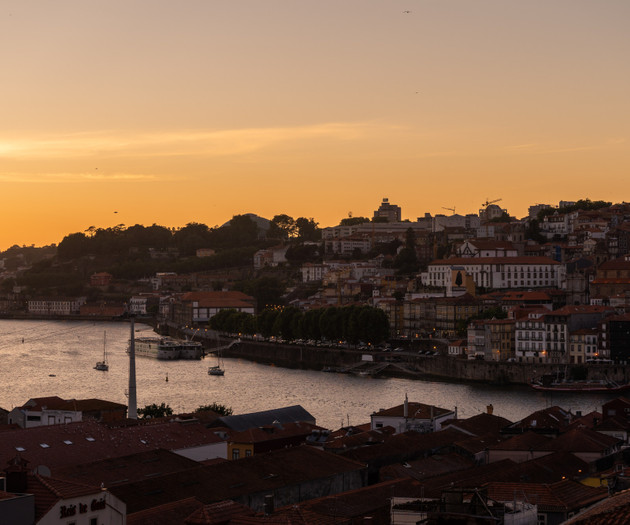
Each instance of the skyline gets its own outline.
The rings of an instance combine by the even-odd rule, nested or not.
[[[371,217],[384,197],[402,208],[402,217],[412,221],[426,213],[477,213],[483,202],[495,199],[515,217],[525,216],[529,205],[587,198],[617,202],[628,200],[630,72],[626,64],[630,49],[625,27],[630,5],[622,1],[589,2],[420,1],[283,2],[278,0],[221,2],[191,0],[184,6],[165,1],[25,3],[9,0],[0,14],[0,52],[7,71],[0,108],[0,180],[3,190],[1,251],[15,244],[58,244],[65,235],[86,229],[137,224],[181,227],[190,221],[219,226],[236,214],[253,213],[270,219],[277,214],[312,218],[322,227],[333,226],[349,214]]]

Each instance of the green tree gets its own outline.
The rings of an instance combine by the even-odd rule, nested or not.
[[[296,221],[290,216],[286,214],[280,214],[274,216],[271,221],[282,233],[283,237],[287,239],[295,236],[297,231]]]
[[[405,239],[405,244],[396,257],[394,263],[394,267],[398,269],[398,274],[409,274],[416,273],[419,269],[420,265],[418,260],[416,251],[415,234],[412,228],[407,228]]]
[[[228,416],[233,415],[233,409],[222,404],[215,402],[212,403],[207,405],[202,405],[198,407],[195,411],[196,412],[211,411],[216,413],[222,416]]]
[[[155,404],[147,405],[143,408],[138,409],[137,412],[141,419],[145,419],[167,417],[172,415],[173,411],[170,406],[163,402],[159,405]]]
[[[318,227],[318,223],[312,218],[299,217],[295,222],[295,224],[297,231],[297,235],[299,239],[306,241],[315,241],[321,239],[321,231]]]
[[[366,217],[349,217],[341,220],[340,223],[341,226],[350,226],[357,225],[370,222],[370,219]]]

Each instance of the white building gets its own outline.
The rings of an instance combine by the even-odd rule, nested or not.
[[[321,281],[326,274],[328,273],[329,269],[328,265],[322,264],[306,263],[301,266],[302,282],[307,283],[305,282]]]
[[[371,415],[371,429],[374,430],[389,426],[394,428],[396,433],[400,433],[408,431],[413,431],[425,433],[438,431],[442,429],[442,424],[449,419],[457,419],[457,414],[456,409],[452,411],[450,410],[420,403],[408,401],[406,394],[404,404],[388,409],[382,409]]]
[[[82,421],[82,411],[76,409],[73,405],[72,401],[64,400],[56,396],[51,397],[33,398],[26,402],[23,406],[15,408],[8,413],[8,424],[16,424],[22,428],[29,428],[50,425],[69,423]]]
[[[476,286],[495,289],[518,288],[563,288],[566,281],[566,270],[560,263],[546,257],[537,257],[502,257],[466,258],[458,257],[433,261],[428,265],[428,271],[421,274],[421,280],[424,285],[444,288],[453,288],[453,278],[463,268],[466,275],[471,276]]]
[[[526,318],[517,319],[515,322],[515,356],[518,362],[539,363],[546,363],[548,355],[546,351],[546,336],[545,315],[550,311],[544,308],[528,313]]]
[[[63,298],[41,299],[28,300],[28,311],[32,314],[56,316],[79,314],[81,305],[86,303],[86,297],[79,297],[77,298]]]

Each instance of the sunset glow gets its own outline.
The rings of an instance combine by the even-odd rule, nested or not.
[[[403,218],[413,220],[425,213],[477,213],[485,199],[499,199],[511,215],[523,217],[529,205],[587,198],[628,202],[630,155],[630,39],[627,31],[630,3],[621,0],[587,1],[424,0],[264,1],[163,0],[30,2],[7,0],[0,14],[0,54],[5,71],[0,106],[0,185],[2,193],[0,249],[21,245],[59,243],[66,234],[90,228],[140,224],[180,227],[191,221],[218,226],[239,213],[254,213],[267,218],[281,213],[314,218],[322,227],[334,225],[349,214],[371,216],[384,196],[402,208]]]

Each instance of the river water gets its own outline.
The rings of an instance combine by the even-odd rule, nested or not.
[[[314,415],[319,425],[333,429],[348,424],[356,425],[368,422],[373,411],[402,404],[406,393],[410,401],[429,404],[449,409],[457,408],[459,417],[470,417],[486,410],[487,405],[493,404],[494,414],[516,421],[537,410],[553,405],[584,413],[601,409],[601,403],[616,397],[610,394],[553,394],[536,392],[524,386],[503,387],[392,378],[373,378],[275,367],[232,358],[224,360],[225,376],[211,376],[207,374],[208,366],[217,364],[211,355],[200,361],[162,361],[141,357],[136,358],[137,393],[138,407],[165,402],[177,413],[194,411],[197,407],[215,402],[230,406],[236,414],[265,410],[299,404]],[[65,399],[98,398],[127,404],[129,360],[126,351],[130,334],[130,323],[113,323],[66,321],[16,321],[0,320],[0,407],[9,410],[24,403],[30,398],[56,395]],[[93,369],[96,362],[102,359],[104,346],[108,353],[109,372],[101,372]],[[136,323],[136,336],[149,336],[153,334],[151,327]]]

